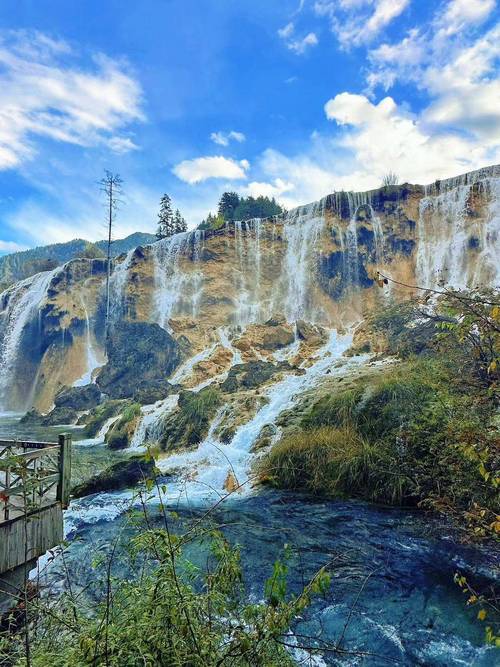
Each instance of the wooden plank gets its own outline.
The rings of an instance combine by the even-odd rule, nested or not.
[[[29,561],[40,556],[63,541],[63,519],[61,506],[58,502],[26,517],[22,516],[0,525],[0,574],[24,564],[25,560]]]

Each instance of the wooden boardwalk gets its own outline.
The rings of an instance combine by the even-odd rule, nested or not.
[[[61,543],[63,539],[63,518],[62,511],[69,504],[71,477],[71,435],[62,434],[57,443],[0,440],[0,611],[13,595],[13,581],[19,581],[19,569],[24,570],[49,549]]]

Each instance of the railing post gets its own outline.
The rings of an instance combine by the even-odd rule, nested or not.
[[[57,491],[57,498],[61,503],[63,508],[66,509],[69,504],[71,485],[71,454],[72,438],[71,434],[59,434],[59,446],[60,450],[59,457],[59,470],[60,478]]]

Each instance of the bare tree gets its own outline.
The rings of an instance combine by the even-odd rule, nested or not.
[[[105,331],[105,337],[107,342],[109,330],[110,292],[111,258],[112,230],[112,226],[116,216],[116,212],[121,201],[118,197],[121,195],[123,182],[120,176],[105,169],[105,175],[100,182],[101,190],[106,196],[107,223],[108,229],[107,258],[106,293],[106,308]]]
[[[389,171],[383,177],[382,181],[382,185],[383,187],[392,186],[398,185],[399,181],[399,177],[395,172]]]

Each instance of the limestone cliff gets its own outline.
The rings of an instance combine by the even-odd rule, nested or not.
[[[391,283],[381,289],[373,282],[378,271],[402,283],[434,287],[442,283],[463,287],[478,284],[498,285],[500,265],[500,165],[427,186],[411,185],[390,186],[364,193],[340,192],[278,218],[231,223],[219,231],[184,233],[134,250],[114,260],[110,286],[109,359],[105,357],[106,267],[104,260],[75,259],[52,271],[33,276],[8,288],[0,297],[0,403],[3,410],[25,410],[33,405],[46,412],[64,387],[84,386],[98,377],[98,386],[107,394],[120,398],[133,395],[132,387],[145,367],[152,383],[170,382],[192,387],[225,373],[241,362],[279,362],[315,349],[327,336],[326,329],[342,329],[359,320],[379,303],[400,297],[402,290]],[[301,337],[297,321],[308,334]]]

